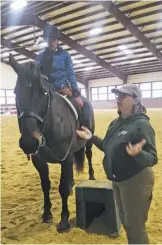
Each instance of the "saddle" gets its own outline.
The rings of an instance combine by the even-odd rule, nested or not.
[[[74,114],[76,121],[79,119],[79,116],[81,112],[79,111],[81,110],[77,104],[74,99],[71,98],[66,95],[62,95],[58,93],[58,95],[62,97],[65,101]]]
[[[83,107],[80,107],[76,101],[75,100],[75,99],[66,95],[61,95],[59,94],[65,101],[73,113],[75,117],[76,121],[78,121],[80,126],[85,126],[89,128],[89,129],[93,131],[94,130],[93,119],[93,111],[92,107],[88,101],[82,96],[84,103]]]

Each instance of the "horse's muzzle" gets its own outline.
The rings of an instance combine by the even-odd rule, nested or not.
[[[25,138],[21,137],[19,141],[19,145],[22,150],[23,150],[25,154],[34,154],[37,150],[40,144],[39,140],[33,137],[29,138]]]

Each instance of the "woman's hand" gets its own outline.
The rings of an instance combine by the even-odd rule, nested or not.
[[[134,145],[133,146],[130,142],[126,147],[126,150],[129,155],[133,157],[134,157],[138,156],[141,152],[143,147],[146,143],[146,140],[144,139],[142,140],[138,143]]]
[[[76,130],[76,132],[80,137],[81,138],[88,140],[92,138],[92,134],[90,130],[86,127],[82,126],[81,129],[83,130]]]

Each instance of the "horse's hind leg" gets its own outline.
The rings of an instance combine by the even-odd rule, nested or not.
[[[50,210],[51,209],[50,192],[50,186],[49,173],[48,166],[47,162],[42,161],[41,159],[36,156],[32,156],[32,161],[40,176],[41,182],[41,186],[43,191],[44,197],[44,211],[41,217],[43,223],[48,223],[52,222],[52,214]]]
[[[72,165],[71,177],[70,190],[70,195],[74,194],[73,193],[73,186],[75,185],[73,173],[73,167]]]
[[[61,174],[59,190],[62,200],[62,205],[61,220],[57,227],[57,231],[60,232],[65,232],[69,231],[70,227],[69,220],[68,200],[68,198],[70,194],[72,185],[72,180],[73,162],[73,156],[71,155],[69,155],[66,160],[62,163],[61,164]]]
[[[89,179],[91,180],[95,180],[94,174],[94,170],[92,164],[92,142],[90,141],[88,141],[86,145],[86,156],[88,160],[89,170]]]

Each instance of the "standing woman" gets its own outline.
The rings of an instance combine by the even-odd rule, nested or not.
[[[105,154],[103,162],[104,169],[108,179],[112,181],[113,185],[114,196],[118,207],[120,218],[125,230],[129,244],[148,244],[149,242],[148,235],[145,227],[152,198],[152,194],[154,183],[154,175],[152,167],[158,162],[155,141],[155,133],[149,122],[149,117],[144,113],[144,108],[141,102],[142,98],[142,94],[140,88],[134,84],[126,84],[118,89],[112,89],[113,94],[115,92],[119,116],[113,121],[110,124],[105,137],[103,140],[96,136],[92,136],[91,132],[86,127],[82,127],[82,130],[77,130],[77,134],[82,138],[88,139],[92,138],[93,142],[100,150],[104,151]]]

